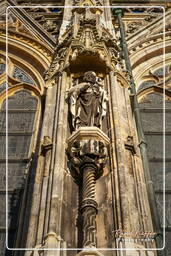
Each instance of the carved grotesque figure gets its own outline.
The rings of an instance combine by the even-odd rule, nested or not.
[[[72,125],[74,130],[76,130],[80,127],[91,126],[101,127],[103,118],[106,114],[107,104],[108,99],[106,91],[104,90],[102,86],[98,81],[98,79],[95,73],[96,72],[89,71],[84,74],[83,82],[79,84],[74,86],[70,89],[68,94],[69,104],[69,108],[72,118]]]

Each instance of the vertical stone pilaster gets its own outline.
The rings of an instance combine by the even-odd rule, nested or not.
[[[48,171],[50,163],[51,154],[52,139],[53,129],[54,123],[53,123],[55,111],[56,93],[56,87],[54,86],[49,86],[46,92],[45,113],[41,130],[41,134],[42,138],[40,148],[40,153],[38,159],[37,167],[35,177],[33,193],[32,198],[32,204],[30,212],[29,223],[25,223],[25,225],[23,229],[25,233],[27,229],[27,234],[26,243],[22,242],[24,243],[26,248],[34,248],[36,245],[41,243],[40,239],[39,238],[37,242],[37,235],[39,232],[39,216],[43,213],[41,209],[41,208],[43,209],[42,205],[41,207],[42,202],[42,198],[44,203],[46,199],[47,187],[43,191],[42,189],[42,185],[48,177]],[[50,143],[45,143],[44,138],[49,138],[50,142]],[[42,222],[41,224],[41,228],[43,226]],[[48,144],[49,144],[50,149],[49,147],[48,149]]]
[[[110,118],[114,125],[112,132],[111,130],[112,137],[112,141],[115,140],[115,150],[111,156],[116,165],[113,173],[116,186],[114,188],[114,196],[116,199],[116,212],[117,210],[116,220],[121,220],[118,223],[118,228],[122,230],[125,234],[121,239],[117,238],[117,248],[123,248],[123,255],[145,255],[143,250],[146,246],[141,235],[149,230],[153,233],[153,228],[151,220],[151,217],[148,205],[147,191],[146,191],[144,175],[142,171],[142,164],[138,144],[138,139],[136,131],[135,121],[130,108],[130,100],[124,95],[128,94],[128,88],[118,82],[116,73],[110,72],[110,79],[108,80],[109,86],[109,99],[112,110]],[[151,241],[151,247],[155,249],[155,244]],[[136,248],[132,251],[126,250],[126,248]],[[156,255],[152,251],[150,255]],[[146,215],[146,223],[144,218]],[[141,236],[142,240],[139,240]]]
[[[48,224],[47,231],[47,235],[52,232],[57,234],[55,235],[59,236],[60,235],[61,225],[62,203],[63,191],[63,180],[65,161],[65,149],[64,151],[67,129],[67,117],[66,113],[67,109],[67,105],[65,101],[65,92],[67,89],[68,84],[67,79],[67,75],[64,71],[61,78],[61,89],[60,93],[59,100],[57,103],[59,107],[58,110],[58,114],[56,123],[57,127],[56,130],[56,134],[53,136],[56,136],[55,151],[54,156],[54,160],[52,168],[51,193],[49,196],[50,204],[49,215],[47,216]],[[49,247],[49,244],[48,246],[49,241],[45,239],[45,246]],[[59,244],[57,243],[55,247],[55,248],[59,248]],[[55,252],[58,253],[59,251]]]

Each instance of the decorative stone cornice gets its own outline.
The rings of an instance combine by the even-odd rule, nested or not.
[[[164,17],[166,25],[167,23],[170,24],[171,11],[169,11],[165,13],[165,18],[162,14],[162,16],[157,18],[158,19],[154,21],[144,28],[144,27],[140,29],[133,34],[129,37],[128,36],[127,41],[129,49],[130,50],[138,48],[138,46],[145,44],[143,43],[151,44],[153,40],[158,40],[158,38],[161,38],[163,41],[163,35],[165,30],[167,36],[167,32],[168,28],[164,28]]]
[[[8,30],[8,40],[13,39],[26,44],[35,49],[45,56],[46,56],[49,61],[51,60],[53,52],[52,49],[49,48],[44,45],[39,41],[37,41],[33,36],[32,39],[29,35],[25,35],[24,33],[15,32],[17,31]],[[6,36],[6,30],[4,28],[0,28],[1,36]]]
[[[56,40],[46,31],[45,33],[45,31],[41,25],[27,13],[25,9],[21,8],[10,8],[11,12],[22,22],[28,26],[31,30],[35,34],[40,38],[40,40],[46,41],[46,42],[50,47],[54,48]],[[15,0],[8,0],[8,6],[14,7],[12,6],[17,6],[17,4]]]

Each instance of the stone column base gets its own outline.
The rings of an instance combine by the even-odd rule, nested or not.
[[[86,248],[84,249],[75,256],[103,256],[103,254],[99,252],[96,248]]]
[[[32,251],[30,255],[28,256],[59,256],[60,254],[60,250],[56,250],[55,249],[55,248],[59,248],[60,249],[61,243],[63,241],[62,238],[55,233],[53,232],[51,232],[47,234],[44,239],[44,243],[39,245],[36,245],[35,248],[36,250]]]
[[[60,244],[62,240],[62,238],[55,233],[53,232],[51,232],[47,234],[44,239],[44,248],[50,248],[48,249],[55,248],[60,248]]]
[[[156,255],[154,251],[150,251],[144,250],[142,249],[147,249],[144,246],[134,242],[124,242],[124,246],[121,248],[124,248],[123,252],[124,250],[125,252],[125,256],[154,256]],[[125,250],[129,248],[130,248],[130,250]],[[135,250],[131,250],[132,247]]]

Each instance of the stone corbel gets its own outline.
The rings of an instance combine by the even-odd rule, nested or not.
[[[44,136],[43,142],[41,146],[41,153],[44,157],[46,155],[47,151],[51,150],[52,148],[52,144],[53,146],[51,138],[48,136]]]
[[[101,254],[97,249],[91,249],[88,248],[84,249],[80,252],[76,255],[78,256],[103,256],[102,252]]]
[[[35,250],[31,252],[30,256],[42,256],[44,251],[43,249],[43,245],[41,244],[37,245],[36,245],[34,249],[35,249]]]
[[[53,87],[55,84],[55,79],[50,79],[46,82],[45,87],[46,88]]]
[[[50,232],[45,236],[44,241],[44,248],[60,248],[60,245],[63,240],[62,238],[55,233],[54,232]]]
[[[126,142],[125,143],[125,147],[128,151],[129,149],[133,155],[137,153],[136,152],[134,144],[133,137],[132,136],[128,136]]]
[[[115,69],[115,73],[117,81],[122,85],[120,86],[122,86],[129,89],[130,85],[126,77],[126,73],[122,71],[120,71]]]
[[[62,241],[63,243],[63,239],[59,236],[57,236],[57,234],[53,232],[49,232],[44,238],[44,242],[41,244],[35,246],[35,249],[37,250],[32,251],[31,255],[29,256],[47,256],[52,254],[50,253],[52,249],[58,248],[58,250],[61,246]],[[48,249],[50,250],[47,250]]]

